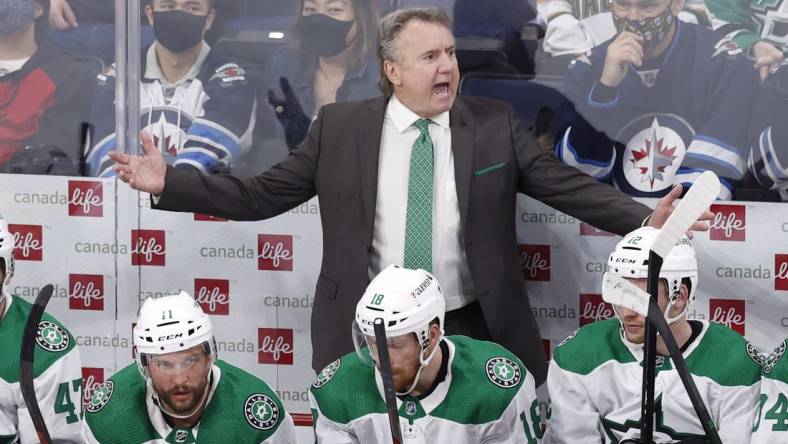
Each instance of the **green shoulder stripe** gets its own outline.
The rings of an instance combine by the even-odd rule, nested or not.
[[[338,360],[330,364],[320,372],[317,379],[310,388],[312,394],[323,416],[336,423],[346,424],[355,419],[373,413],[386,413],[386,407],[376,385],[374,370],[372,366],[364,364],[355,353],[351,352]]]
[[[455,355],[451,367],[451,384],[445,399],[429,415],[464,424],[482,424],[499,419],[501,415],[511,403],[521,388],[528,373],[526,368],[516,356],[498,344],[476,340],[463,336],[448,336],[448,340],[455,345]]]
[[[622,341],[620,335],[620,324],[617,318],[612,318],[583,326],[556,348],[553,353],[553,361],[564,370],[582,375],[587,375],[604,363],[612,360],[622,363],[636,362],[635,358]]]
[[[146,382],[139,373],[135,364],[131,364],[118,372],[110,378],[95,391],[85,408],[85,419],[96,439],[101,443],[134,444],[161,438],[152,425],[147,415],[146,396]]]
[[[10,383],[18,382],[19,358],[24,327],[28,316],[31,310],[32,304],[17,296],[12,296],[12,301],[9,311],[0,323],[0,343],[4,344],[3,359],[0,359],[0,378]],[[34,377],[38,377],[56,362],[76,347],[76,339],[57,320],[47,313],[43,314],[39,327],[34,354]]]
[[[760,378],[761,370],[759,364],[747,353],[747,341],[738,333],[724,326],[714,323],[709,323],[707,331],[696,348],[686,359],[688,367],[694,375],[707,377],[724,386],[749,386],[757,382]]]
[[[262,442],[274,434],[287,415],[286,411],[278,396],[266,383],[257,377],[239,368],[217,359],[216,365],[221,371],[221,379],[202,417],[197,441],[206,443],[223,442]]]

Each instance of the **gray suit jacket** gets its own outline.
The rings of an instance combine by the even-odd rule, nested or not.
[[[362,101],[331,104],[322,108],[306,140],[282,162],[256,177],[243,178],[226,175],[207,176],[168,167],[164,190],[156,208],[175,211],[194,211],[236,220],[259,220],[275,216],[319,195],[323,237],[322,269],[317,281],[311,323],[314,369],[318,369],[353,349],[350,330],[357,302],[367,286],[376,202],[379,151],[387,99],[382,97]],[[616,190],[558,161],[552,153],[539,147],[528,130],[520,124],[507,104],[487,99],[458,97],[450,113],[455,174],[463,241],[481,307],[493,339],[519,356],[539,383],[545,379],[547,365],[537,325],[532,314],[520,268],[515,226],[516,193],[523,192],[553,207],[610,232],[624,234],[638,227],[651,210]]]

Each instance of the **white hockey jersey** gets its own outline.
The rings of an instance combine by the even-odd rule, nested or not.
[[[788,442],[788,359],[784,358],[788,340],[786,340],[762,361],[762,370],[761,391],[758,414],[756,418],[751,441],[752,444],[783,444]]]
[[[230,164],[250,148],[255,119],[255,92],[243,68],[235,61],[213,51],[204,43],[197,60],[183,78],[174,83],[167,82],[158,64],[154,43],[146,50],[142,59],[143,73],[140,85],[140,123],[142,128],[149,133],[169,164],[179,167],[194,168],[204,173],[211,173]],[[100,177],[115,176],[108,154],[119,147],[115,132],[115,64],[105,72],[99,75],[90,122],[94,127],[92,134],[92,147],[85,153],[88,175]]]
[[[454,444],[505,443],[538,443],[541,437],[539,408],[535,392],[534,379],[517,357],[497,344],[475,340],[461,336],[450,336],[443,339],[449,351],[446,378],[422,399],[410,396],[397,397],[403,444],[448,443]],[[310,390],[310,398],[317,442],[328,444],[362,443],[367,444],[392,442],[381,379],[375,368],[362,362],[355,353],[351,353],[330,364],[321,371]]]
[[[53,318],[45,313],[39,325],[34,356],[34,385],[39,406],[52,439],[76,442],[80,442],[80,430],[82,414],[82,388],[81,361],[75,338]],[[39,441],[20,390],[19,377],[19,358],[24,327],[32,305],[21,298],[7,294],[0,295],[5,299],[6,311],[0,318],[0,411],[0,443],[10,443],[31,444]]]
[[[641,405],[643,344],[632,344],[623,337],[618,319],[613,318],[582,327],[556,348],[549,368],[547,381],[551,404],[545,439],[546,443],[617,443],[624,439],[640,437],[640,409]],[[743,337],[728,328],[703,321],[702,331],[683,353],[694,380],[724,443],[744,444],[749,442],[758,399],[760,372],[756,357],[747,352],[751,349]],[[671,359],[658,357],[655,387],[655,443],[667,443],[695,437],[702,438],[704,433]]]
[[[295,444],[295,430],[293,421],[276,395],[266,383],[251,374],[218,359],[212,369],[212,381],[206,407],[198,424],[190,428],[177,428],[167,423],[157,403],[153,389],[140,375],[135,363],[115,374],[95,391],[87,404],[82,433],[84,444],[153,444],[238,443]]]

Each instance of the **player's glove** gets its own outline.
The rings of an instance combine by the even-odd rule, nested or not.
[[[293,91],[291,86],[286,78],[280,76],[279,80],[284,99],[277,97],[273,90],[268,89],[268,101],[274,109],[277,118],[282,125],[285,131],[285,140],[289,150],[293,151],[306,136],[311,124],[311,120],[305,114]]]

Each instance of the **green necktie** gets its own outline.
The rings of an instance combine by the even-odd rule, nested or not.
[[[404,254],[404,267],[414,269],[420,268],[432,272],[432,218],[434,159],[433,145],[428,129],[431,119],[419,119],[413,124],[419,129],[421,134],[414,143],[411,155],[410,164]]]

